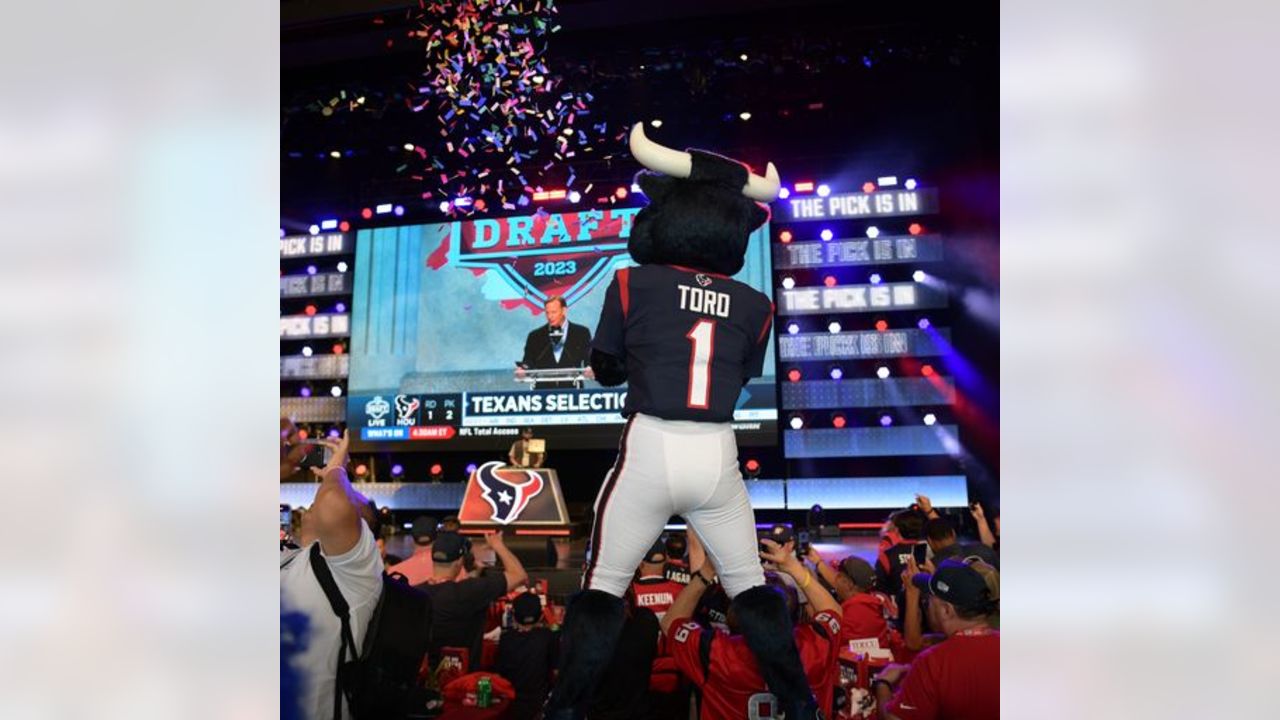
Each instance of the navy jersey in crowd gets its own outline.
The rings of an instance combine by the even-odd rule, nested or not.
[[[623,414],[628,417],[637,412],[664,419],[721,422],[730,421],[745,380],[762,374],[774,306],[766,296],[750,286],[725,276],[672,266],[645,265],[618,270],[609,286],[592,347],[626,361],[628,392]]]

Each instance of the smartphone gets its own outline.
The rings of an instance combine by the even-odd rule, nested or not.
[[[280,522],[282,529],[287,531],[291,527],[292,519],[292,509],[289,504],[281,503],[280,506]]]
[[[302,443],[311,447],[298,466],[303,470],[313,467],[321,468],[326,466],[332,457],[333,451],[327,446],[316,440],[307,440]]]
[[[796,533],[796,552],[798,558],[803,559],[807,556],[810,546],[810,533],[807,531],[800,531]]]
[[[917,566],[922,566],[926,562],[928,545],[925,543],[919,543],[913,546],[913,553]]]

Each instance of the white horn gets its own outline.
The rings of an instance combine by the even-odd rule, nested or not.
[[[743,189],[744,196],[760,202],[771,202],[777,198],[780,187],[780,180],[774,165],[770,161],[767,165],[765,177],[761,177],[754,174],[749,174],[748,182]]]
[[[666,175],[679,178],[688,178],[692,171],[692,158],[688,153],[669,149],[648,139],[643,130],[643,123],[636,123],[631,131],[629,144],[632,155],[646,169]],[[775,194],[777,185],[775,180]]]

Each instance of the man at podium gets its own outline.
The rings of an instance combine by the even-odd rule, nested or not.
[[[545,460],[546,451],[544,439],[533,439],[533,428],[522,428],[521,437],[512,444],[508,454],[509,465],[522,468],[542,468]]]

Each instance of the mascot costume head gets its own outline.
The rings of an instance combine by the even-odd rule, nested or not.
[[[745,164],[710,152],[694,149],[678,152],[647,139],[642,124],[634,125],[630,135],[631,153],[644,168],[634,179],[649,202],[635,217],[627,248],[636,264],[673,266],[730,277],[742,270],[750,235],[771,217],[765,204],[777,198],[780,183],[777,171],[770,162],[763,177],[752,173]],[[547,705],[547,719],[583,718],[601,674],[610,661],[626,615],[622,599],[597,589],[585,589],[570,602],[563,629],[560,677]],[[821,717],[801,665],[784,597],[773,588],[761,585],[739,592],[732,602],[741,632],[755,656],[762,676],[790,720]],[[624,359],[593,349],[590,363],[598,381],[607,386],[626,382],[628,372]],[[750,556],[759,572],[758,558]]]

